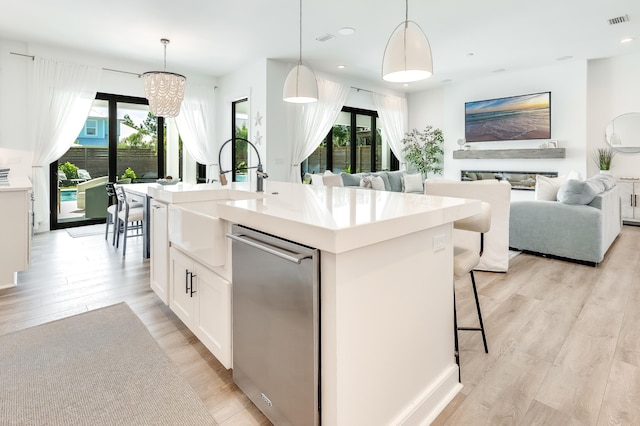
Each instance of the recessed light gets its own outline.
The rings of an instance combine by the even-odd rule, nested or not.
[[[573,58],[573,56],[567,55],[565,56],[563,56],[556,59],[558,61],[563,61],[568,60]]]
[[[506,69],[497,69],[492,71],[494,72],[492,73],[501,73],[506,71]]]
[[[441,81],[443,83],[448,83],[452,81],[452,79],[446,79]]]
[[[408,83],[404,83],[403,86],[405,87],[409,87],[409,84]]]
[[[338,70],[339,69],[343,69],[347,67],[344,65],[337,65]]]
[[[633,37],[627,37],[629,38],[625,38],[621,40],[620,39],[620,43],[624,44],[629,43],[635,40],[634,39]]]
[[[355,34],[356,30],[354,28],[350,27],[342,27],[344,28],[340,28],[338,31],[339,34],[345,36],[349,36]]]
[[[475,56],[474,55],[474,53],[472,52],[470,52],[465,55],[469,57]]]

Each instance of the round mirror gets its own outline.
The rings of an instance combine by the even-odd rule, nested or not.
[[[640,112],[631,112],[615,117],[607,126],[605,133],[605,137],[607,142],[615,151],[631,153],[640,153]]]

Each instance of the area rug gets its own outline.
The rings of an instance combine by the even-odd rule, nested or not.
[[[98,224],[94,225],[89,225],[77,227],[69,228],[66,229],[67,233],[73,238],[77,238],[82,237],[99,235],[105,233],[105,224]]]
[[[204,405],[142,323],[124,302],[0,337],[0,425],[213,425],[214,421]]]

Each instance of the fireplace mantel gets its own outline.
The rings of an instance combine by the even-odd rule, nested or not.
[[[548,148],[546,149],[508,149],[486,150],[459,150],[453,151],[453,158],[456,159],[537,159],[560,158],[566,158],[566,148]]]

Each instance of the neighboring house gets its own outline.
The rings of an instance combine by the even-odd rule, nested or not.
[[[84,146],[108,146],[108,117],[89,115],[80,133],[77,138],[77,144]],[[120,125],[121,119],[118,119],[118,141],[120,138]]]

